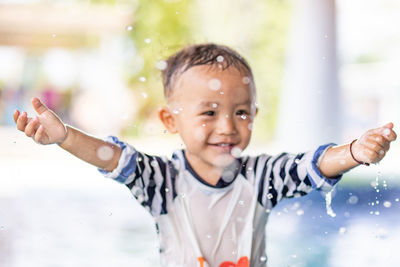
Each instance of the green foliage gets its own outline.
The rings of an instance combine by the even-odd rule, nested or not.
[[[139,109],[139,120],[146,119],[154,119],[158,109],[164,102],[164,98],[160,72],[155,66],[158,61],[166,58],[181,48],[191,40],[191,33],[189,11],[189,1],[176,1],[154,0],[150,1],[146,0],[140,0],[135,15],[135,21],[131,35],[133,39],[139,55],[143,58],[144,62],[142,70],[130,80],[130,85],[142,100]],[[130,127],[124,132],[127,134],[140,134],[142,130]],[[148,97],[144,99],[139,92],[146,92]],[[145,77],[147,82],[141,82],[138,77]]]
[[[257,117],[254,131],[254,135],[260,139],[267,140],[272,138],[275,130],[278,114],[279,96],[283,74],[288,28],[290,13],[289,3],[286,1],[274,0],[262,1],[263,5],[263,10],[261,13],[265,14],[261,24],[255,25],[257,34],[254,34],[254,39],[249,50],[248,58],[253,69],[257,87],[258,100],[259,106],[259,112]]]

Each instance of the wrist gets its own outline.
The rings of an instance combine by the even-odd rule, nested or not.
[[[65,146],[71,138],[71,132],[72,132],[69,126],[65,124],[64,125],[65,131],[65,135],[64,139],[56,143],[61,147],[65,147]]]
[[[350,154],[353,160],[357,163],[361,165],[369,166],[371,164],[357,160],[353,153],[353,145],[357,140],[358,139],[354,139],[350,144],[349,148],[350,152]]]

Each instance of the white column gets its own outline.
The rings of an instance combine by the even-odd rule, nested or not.
[[[340,132],[339,123],[340,119],[339,92],[337,72],[335,24],[335,0],[293,0],[293,10],[291,27],[290,31],[285,73],[278,116],[277,139],[281,148],[290,151],[306,150],[326,142],[340,142]]]

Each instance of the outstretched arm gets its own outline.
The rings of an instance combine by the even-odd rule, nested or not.
[[[379,128],[369,130],[350,146],[350,144],[332,147],[328,149],[321,160],[319,166],[321,173],[327,177],[335,177],[363,163],[377,163],[383,159],[390,147],[390,143],[398,138],[393,128],[393,123],[389,123]]]
[[[19,130],[25,133],[28,137],[32,137],[38,144],[57,144],[62,148],[79,158],[104,170],[111,171],[117,167],[121,152],[120,147],[114,145],[92,136],[70,126],[65,125],[57,115],[53,111],[49,109],[37,98],[32,98],[32,104],[38,115],[33,118],[28,117],[26,112],[20,113],[17,109],[14,113],[14,120]]]

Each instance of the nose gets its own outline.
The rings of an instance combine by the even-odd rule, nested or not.
[[[234,118],[230,115],[226,114],[228,115],[225,115],[221,116],[217,122],[216,128],[216,132],[221,135],[231,135],[236,133],[236,128]]]

